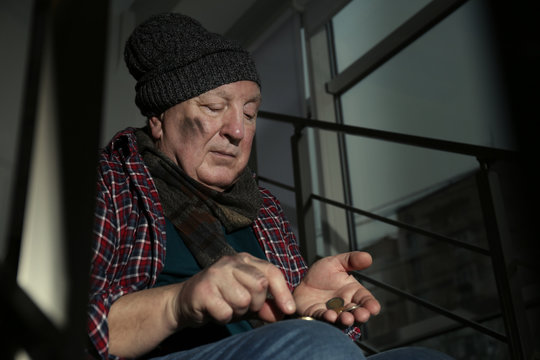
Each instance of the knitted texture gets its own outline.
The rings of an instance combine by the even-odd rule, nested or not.
[[[243,80],[251,80],[260,85],[259,77],[253,60],[248,52],[234,42],[207,30],[198,21],[181,14],[169,13],[154,16],[136,27],[126,43],[124,58],[129,71],[137,82],[135,102],[144,116],[158,116],[172,106],[225,84]]]

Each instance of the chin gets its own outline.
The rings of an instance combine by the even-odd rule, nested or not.
[[[232,170],[230,166],[211,166],[201,169],[196,174],[198,175],[195,179],[206,186],[219,191],[223,191],[227,189],[233,185],[238,179],[242,173],[243,169],[237,170],[236,166]]]
[[[237,179],[235,178],[217,178],[213,177],[215,178],[209,178],[204,180],[200,180],[200,182],[206,186],[215,190],[222,191],[224,191],[230,187],[235,183]]]

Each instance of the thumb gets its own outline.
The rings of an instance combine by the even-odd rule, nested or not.
[[[340,261],[341,265],[346,271],[363,270],[369,267],[372,263],[372,258],[370,254],[366,252],[358,251],[352,251],[354,252],[349,252],[336,255],[336,258]]]

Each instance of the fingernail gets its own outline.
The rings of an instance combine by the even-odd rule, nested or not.
[[[290,300],[285,303],[286,310],[288,310],[290,312],[294,312],[296,309],[295,302],[291,300]]]

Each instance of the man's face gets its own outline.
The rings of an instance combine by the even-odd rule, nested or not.
[[[236,181],[248,162],[256,126],[256,116],[261,100],[259,85],[251,81],[241,81],[224,85],[176,105],[167,110],[162,114],[161,119],[154,117],[150,119],[150,128],[157,147],[177,164],[191,177],[201,183],[215,190],[222,191],[226,189]]]

